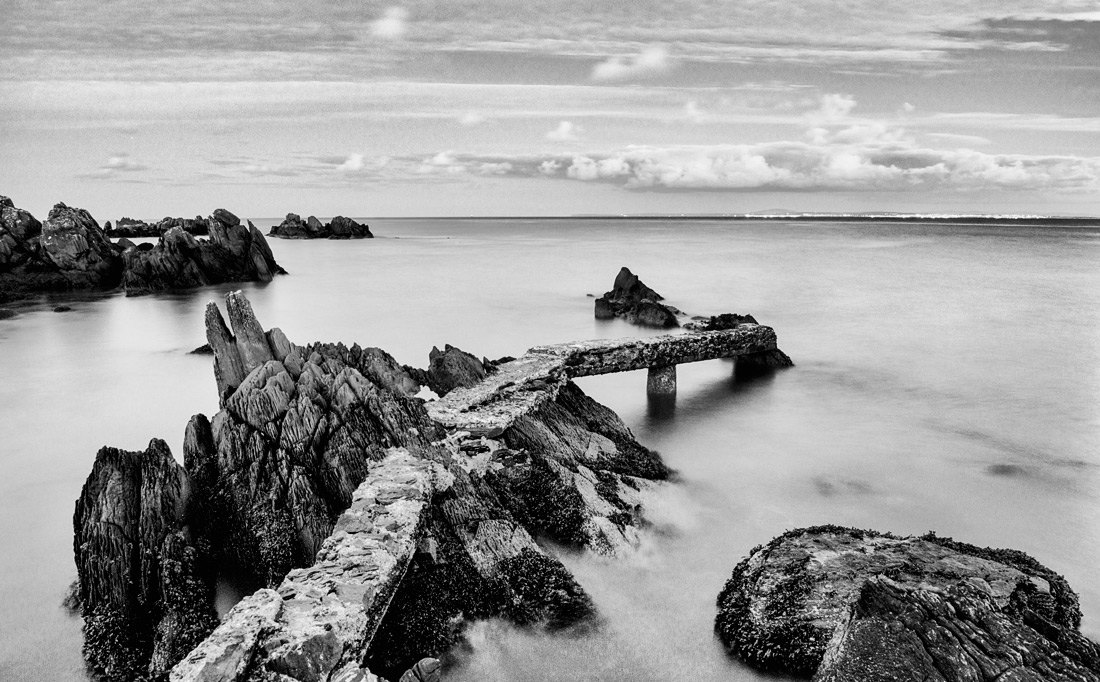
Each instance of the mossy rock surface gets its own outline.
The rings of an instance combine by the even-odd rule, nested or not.
[[[754,550],[736,566],[719,596],[715,632],[731,654],[761,670],[823,680],[860,679],[844,672],[844,665],[865,665],[871,658],[865,653],[882,642],[882,670],[919,670],[933,659],[967,678],[962,669],[973,664],[981,681],[990,670],[1003,674],[1012,659],[1011,651],[1029,649],[1032,661],[1060,659],[1084,651],[1081,670],[1089,669],[1095,646],[1076,633],[1081,617],[1076,596],[1063,578],[1021,551],[983,548],[930,534],[922,537],[899,537],[888,533],[828,525],[789,531]],[[987,653],[993,662],[980,661],[981,656],[951,658],[953,649],[932,645],[939,627],[966,634],[948,637]],[[958,624],[944,622],[944,614],[957,614]],[[915,662],[907,663],[898,652],[911,652]],[[1093,679],[1070,672],[1065,679]],[[859,648],[862,656],[846,655]]]

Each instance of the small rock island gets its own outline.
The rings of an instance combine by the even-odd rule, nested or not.
[[[731,653],[760,670],[827,682],[933,681],[1014,682],[1032,681],[1093,682],[1100,680],[1100,648],[1077,631],[1082,617],[1077,596],[1063,578],[1021,551],[983,548],[930,534],[920,537],[899,537],[886,533],[834,526],[821,526],[790,531],[755,549],[737,565],[719,597],[715,632]]]
[[[352,219],[341,216],[336,216],[328,223],[324,224],[314,216],[309,216],[304,222],[299,215],[289,212],[281,223],[271,228],[268,236],[287,239],[357,239],[374,237],[367,225],[359,223]]]

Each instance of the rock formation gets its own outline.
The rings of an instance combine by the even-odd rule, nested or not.
[[[228,325],[215,305],[208,307],[207,325],[221,407],[213,419],[196,414],[185,431],[183,486],[190,496],[167,507],[184,510],[182,522],[198,584],[215,570],[242,588],[259,590],[239,604],[212,634],[172,669],[172,680],[367,680],[373,672],[394,679],[426,657],[443,655],[460,640],[465,621],[500,616],[518,623],[567,628],[590,621],[595,611],[591,600],[560,562],[534,542],[541,535],[571,546],[613,553],[637,540],[634,526],[643,490],[669,474],[657,455],[638,444],[616,416],[569,384],[552,400],[494,437],[446,429],[426,412],[417,379],[382,350],[329,344],[294,345],[277,329],[263,330],[246,299],[236,292],[227,296]],[[145,659],[149,646],[137,649],[131,667],[163,671],[165,657]],[[82,506],[99,510],[111,494],[90,482]],[[149,495],[125,513],[128,520],[165,505]],[[81,585],[97,579],[78,551]],[[118,565],[138,585],[142,574],[132,563]],[[438,674],[425,662],[415,674]],[[138,628],[143,642],[156,636]]]
[[[235,281],[271,280],[274,274],[286,273],[276,262],[264,236],[250,223],[243,227],[238,217],[220,208],[204,223],[211,236],[209,240],[198,240],[186,229],[189,219],[166,219],[157,225],[158,232],[167,223],[179,223],[167,228],[157,244],[135,244],[125,237],[113,244],[88,212],[59,203],[51,210],[45,223],[40,223],[28,212],[15,207],[9,198],[0,196],[0,301],[44,291],[60,291],[74,289],[111,289],[123,284],[128,295]]]
[[[977,681],[1031,680],[1100,681],[1100,647],[1077,632],[1081,617],[1077,597],[1063,578],[1020,551],[976,547],[931,534],[918,538],[829,526],[790,531],[755,550],[737,566],[718,598],[717,634],[733,654],[757,668],[827,682],[875,682],[881,680],[970,680]]]
[[[79,577],[78,592],[84,623],[84,655],[92,672],[108,680],[132,680],[163,676],[171,665],[204,638],[216,625],[210,582],[201,578],[196,565],[196,554],[184,538],[182,529],[185,501],[185,476],[164,442],[155,438],[144,452],[131,452],[105,447],[100,450],[76,506],[74,517],[74,548]]]
[[[327,224],[322,224],[316,217],[310,216],[305,222],[298,214],[288,213],[284,221],[270,230],[269,236],[290,239],[308,239],[323,238],[336,239],[373,238],[368,226],[342,216],[336,216]]]
[[[446,343],[443,352],[434,346],[429,354],[429,366],[424,376],[425,383],[439,396],[445,395],[456,387],[472,386],[487,376],[488,372],[483,362],[474,356]]]
[[[9,198],[0,196],[0,298],[12,298],[38,291],[56,291],[83,288],[111,288],[118,285],[122,272],[121,249],[111,243],[87,211],[72,208],[60,203],[53,207],[45,223],[39,223],[29,212],[15,207]]]
[[[235,215],[219,208],[207,221],[210,238],[206,240],[198,239],[179,226],[169,228],[160,238],[156,245],[144,244],[127,248],[123,255],[125,270],[123,281],[127,295],[133,295],[172,289],[192,288],[209,284],[240,281],[270,281],[275,274],[286,274],[275,261],[273,255],[262,234],[249,222],[245,227]]]
[[[663,297],[647,286],[627,268],[623,266],[615,279],[612,290],[595,300],[595,318],[600,319],[609,319],[620,317],[629,322],[645,326],[668,328],[679,326],[677,315],[679,311],[672,307],[661,304]]]

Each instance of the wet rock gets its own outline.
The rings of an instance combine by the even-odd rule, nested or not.
[[[42,259],[38,238],[41,234],[41,223],[28,212],[15,207],[11,199],[0,195],[0,272],[8,272]]]
[[[733,654],[759,669],[821,680],[994,680],[1019,679],[1100,680],[1100,649],[1077,632],[1081,617],[1077,598],[1064,579],[1021,552],[977,547],[934,536],[900,538],[888,534],[831,526],[790,531],[759,548],[738,564],[718,599],[717,634]]]
[[[58,305],[60,306],[55,306],[52,310],[57,313],[67,312],[72,310],[71,306],[63,305]]]
[[[314,238],[321,235],[313,234],[311,225],[307,224],[299,215],[292,213],[288,213],[285,218],[279,225],[275,226],[269,231],[268,236],[289,239],[303,239]]]
[[[197,347],[187,354],[200,355],[213,355],[213,350],[210,344],[207,343]]]
[[[631,323],[662,328],[667,328],[679,326],[676,309],[659,303],[664,298],[647,286],[627,268],[623,266],[615,279],[613,288],[595,301],[595,318],[600,319],[622,318]]]
[[[15,318],[18,314],[15,310],[4,308],[0,308],[0,320]]]
[[[117,220],[113,227],[109,221],[104,224],[104,232],[108,237],[117,238],[141,238],[156,237],[160,236],[161,232],[156,225],[152,225],[144,221],[126,217],[122,217]]]
[[[275,274],[285,274],[284,270],[277,264],[262,234],[252,224],[242,225],[237,217],[223,209],[217,209],[207,222],[210,235],[210,240],[197,239],[179,226],[169,227],[152,249],[130,248],[123,253],[125,264],[124,285],[128,296],[164,290],[192,288],[209,284],[242,281],[270,281]]]
[[[440,351],[437,347],[433,347],[429,354],[429,367],[425,376],[426,383],[437,395],[442,396],[446,394],[456,387],[471,387],[484,379],[487,373],[483,363],[474,356],[446,343],[444,351]]]
[[[438,659],[432,658],[423,658],[401,676],[399,682],[441,682],[442,678],[442,664]]]
[[[206,636],[215,622],[210,586],[198,575],[195,554],[180,534],[184,503],[185,476],[164,442],[154,439],[143,453],[104,447],[97,455],[93,469],[76,504],[74,516],[74,548],[78,574],[79,601],[84,619],[84,655],[93,672],[109,680],[128,680],[166,673],[167,667]]]

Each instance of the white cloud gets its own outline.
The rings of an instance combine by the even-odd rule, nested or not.
[[[552,177],[584,182],[607,182],[632,190],[775,190],[798,191],[837,190],[853,191],[988,190],[1100,191],[1100,158],[983,153],[969,149],[936,149],[920,145],[902,130],[880,126],[854,126],[818,139],[750,144],[662,147],[638,146],[613,152],[504,158],[469,155],[438,155],[432,172],[493,174],[517,177]]]
[[[337,170],[347,172],[354,172],[361,171],[364,167],[364,155],[357,153],[355,153],[348,156],[344,162],[337,166]]]
[[[404,36],[408,27],[407,23],[409,14],[407,10],[401,7],[394,6],[386,9],[382,16],[370,24],[371,35],[376,38],[388,40],[396,40]]]
[[[578,139],[578,135],[583,132],[583,128],[575,125],[571,121],[562,120],[556,128],[546,133],[545,137],[549,140],[562,142],[569,141],[574,141]]]
[[[695,100],[691,100],[686,102],[683,109],[684,117],[689,121],[695,123],[700,123],[705,119],[705,115]]]
[[[666,72],[672,67],[667,48],[660,45],[654,45],[646,48],[639,54],[625,57],[621,56],[613,56],[595,65],[591,73],[591,79],[595,81],[609,82],[633,80],[650,77]]]
[[[811,118],[826,122],[836,122],[847,118],[856,105],[856,100],[850,95],[833,93],[823,94],[820,100],[819,109],[811,114]]]
[[[105,164],[101,166],[100,170],[115,172],[131,172],[147,170],[148,166],[137,162],[130,158],[128,154],[117,154],[108,158]]]

